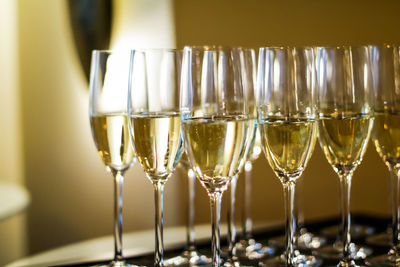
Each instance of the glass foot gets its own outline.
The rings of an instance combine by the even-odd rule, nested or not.
[[[227,267],[252,267],[249,265],[245,265],[242,263],[237,259],[230,259],[228,260],[224,260],[222,266]]]
[[[297,243],[297,247],[300,249],[317,249],[323,246],[327,243],[327,239],[324,237],[318,236],[312,233],[307,231],[308,230],[304,229],[300,230],[301,235],[296,238]]]
[[[336,242],[332,245],[326,246],[313,251],[313,254],[324,259],[335,260],[340,260],[344,254],[342,253],[343,249],[341,243],[342,242]],[[351,257],[352,259],[357,260],[361,260],[372,254],[372,249],[371,249],[367,247],[363,247],[356,245],[353,243],[350,244]],[[340,266],[342,265],[337,265]]]
[[[236,250],[236,254],[238,258],[243,258],[252,260],[264,258],[272,256],[275,252],[275,249],[269,246],[264,246],[260,243],[256,241],[253,239],[243,239],[238,242],[237,242],[235,246]]]
[[[134,265],[126,263],[123,259],[122,261],[112,261],[108,264],[104,265],[96,265],[96,267],[142,267],[140,266]]]
[[[318,267],[322,265],[322,261],[319,259],[313,256],[304,255],[300,254],[300,252],[296,250],[295,253],[296,255],[294,263],[295,266],[308,267]],[[274,267],[279,266],[285,267],[287,266],[286,261],[285,255],[282,255],[269,259],[264,260],[259,262],[259,266],[270,267]]]
[[[385,254],[384,255],[380,255],[375,257],[369,258],[366,262],[367,266],[380,267],[396,267],[400,266],[400,255],[394,256],[396,255]]]
[[[201,254],[196,250],[185,250],[182,254],[175,257],[164,260],[164,266],[202,266],[206,265],[211,264],[212,260],[206,256]]]
[[[366,243],[371,245],[382,246],[386,246],[390,247],[392,244],[392,235],[391,228],[390,230],[370,236],[367,236],[366,239]]]
[[[364,267],[367,265],[361,264],[356,264],[354,261],[346,262],[341,261],[338,263],[339,264],[331,267]]]
[[[295,244],[297,248],[305,250],[308,249],[317,249],[323,246],[327,243],[327,239],[324,237],[318,236],[312,233],[305,231],[301,231],[301,235],[297,236],[296,240],[296,244]],[[285,246],[285,236],[278,236],[280,237],[273,238],[269,240],[269,244],[274,247],[279,247],[281,248]]]
[[[375,229],[372,227],[364,225],[363,225],[356,224],[351,226],[350,233],[352,238],[357,239],[363,238],[369,235],[371,235],[375,233]],[[321,229],[321,234],[328,237],[334,237],[338,236],[339,230],[339,226],[335,225]]]

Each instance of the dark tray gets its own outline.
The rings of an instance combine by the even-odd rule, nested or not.
[[[375,229],[375,233],[384,232],[387,228],[390,222],[390,218],[385,218],[362,214],[352,214],[352,224],[356,224],[370,226]],[[267,245],[269,239],[273,237],[284,235],[284,226],[272,229],[260,229],[254,233],[255,240]],[[339,225],[339,218],[328,218],[323,220],[307,223],[305,226],[310,232],[317,233],[323,228],[334,225]],[[148,254],[129,258],[127,256],[126,261],[132,264],[144,266],[154,266],[153,262],[154,254]],[[375,246],[365,243],[365,237],[351,239],[357,244],[364,245],[373,249],[373,256],[383,254],[389,251],[389,247],[381,246]],[[197,247],[200,252],[206,255],[210,256],[210,244],[207,242],[197,243]],[[57,265],[58,267],[65,266],[63,267],[82,266],[89,266],[105,264],[109,263],[109,261],[103,262],[91,262],[68,265]],[[165,250],[165,257],[168,258],[176,256],[182,252],[183,248],[170,250]],[[245,266],[259,266],[259,265],[257,260],[251,261],[243,261],[239,261]],[[337,261],[325,260],[322,266],[333,266],[337,264]],[[221,246],[227,245],[224,237],[221,240]],[[327,239],[331,244],[336,238],[332,237]],[[281,253],[283,251],[278,249],[277,253]],[[303,251],[306,253],[311,253],[311,251]]]

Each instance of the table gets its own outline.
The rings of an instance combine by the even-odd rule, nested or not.
[[[15,261],[5,266],[7,267],[28,266],[38,266],[67,265],[82,262],[100,262],[113,258],[113,239],[112,235],[105,236],[75,243],[47,251]],[[127,233],[123,235],[124,256],[128,258],[148,254],[152,254],[154,250],[154,229]],[[185,242],[186,234],[185,226],[178,226],[176,227],[168,227],[164,229],[164,244],[166,250],[172,250],[181,248]],[[203,224],[195,226],[196,236],[196,240],[203,243],[210,240],[211,232],[210,224]],[[255,228],[259,229],[280,227],[282,221],[277,222],[259,223],[255,224]],[[221,224],[221,233],[226,233],[226,224]]]
[[[73,244],[41,253],[24,259],[19,260],[5,266],[7,267],[28,266],[90,266],[97,263],[108,262],[113,256],[113,240],[112,236],[107,236]],[[154,231],[153,229],[144,231],[128,233],[124,234],[124,254],[128,262],[133,262],[147,266],[152,266],[154,246]],[[166,253],[167,257],[175,256],[181,252],[185,243],[185,226],[164,228],[164,238]],[[283,221],[276,222],[260,223],[255,225],[255,238],[265,244],[271,237],[276,237],[284,233]],[[352,214],[352,222],[375,227],[378,232],[385,230],[390,219],[361,214]],[[196,240],[200,243],[199,248],[204,253],[209,253],[210,248],[209,244],[211,231],[209,224],[196,226]],[[308,230],[318,233],[322,228],[333,225],[338,225],[339,218],[328,218],[306,224]],[[375,255],[386,253],[389,248],[368,245],[374,249]],[[336,260],[325,260],[323,266],[329,266],[338,264]],[[259,266],[255,261],[243,262],[248,266]],[[365,239],[363,238],[353,240],[360,244],[365,244]],[[226,233],[226,225],[222,225],[221,229],[221,233]],[[333,242],[335,238],[332,238],[328,241]],[[225,237],[220,240],[225,243]],[[278,250],[278,254],[282,252],[282,249]]]

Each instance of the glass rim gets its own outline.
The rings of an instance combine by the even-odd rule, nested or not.
[[[246,49],[242,46],[238,46],[222,45],[185,45],[184,48],[184,50],[191,49],[193,49],[201,51],[216,51],[233,50],[237,49],[241,50],[245,50]]]
[[[114,53],[114,50],[108,49],[96,49],[92,50],[92,55],[99,54],[110,54]]]
[[[305,45],[298,45],[300,46],[294,45],[284,45],[282,46],[260,46],[259,49],[282,49],[280,50],[287,49],[297,48],[306,49],[313,49],[314,47],[315,46]]]
[[[124,52],[128,53],[134,51],[142,52],[149,51],[172,51],[170,52],[177,51],[183,51],[183,49],[171,48],[132,48],[130,49],[96,49],[92,50],[92,54],[97,53],[95,54],[102,53],[109,53],[107,54]]]
[[[178,52],[183,51],[183,49],[173,48],[132,48],[134,49],[129,49],[129,51],[134,52]]]
[[[328,45],[314,46],[315,49],[322,49],[339,50],[345,49],[358,48],[367,48],[371,46],[367,44],[358,44],[356,45]]]
[[[371,44],[367,46],[369,47],[373,47],[388,48],[393,48],[400,47],[400,43],[382,43],[380,44]]]
[[[276,52],[283,51],[294,51],[292,50],[299,51],[308,51],[312,53],[314,52],[315,47],[309,46],[272,46],[270,47],[266,46],[262,46],[264,47],[260,47],[258,51],[260,53],[262,53],[262,51],[272,51]]]

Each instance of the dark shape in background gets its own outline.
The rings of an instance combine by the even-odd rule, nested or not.
[[[90,67],[92,50],[96,49],[100,50],[109,49],[111,32],[112,10],[112,5],[111,0],[67,0],[68,3],[70,20],[76,48],[78,53],[82,67],[88,82],[90,77]]]

